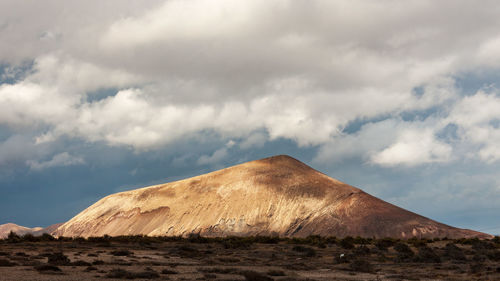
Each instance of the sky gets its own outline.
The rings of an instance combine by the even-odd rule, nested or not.
[[[500,234],[500,32],[500,3],[496,1],[412,1],[381,0],[369,1],[203,0],[135,1],[131,0],[85,1],[47,0],[1,0],[0,8],[0,224],[10,222],[32,227],[43,226],[66,221],[102,197],[117,192],[189,177],[272,155],[287,154],[330,176],[345,182],[393,204],[453,226]]]

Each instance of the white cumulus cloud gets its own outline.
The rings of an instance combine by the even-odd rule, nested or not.
[[[434,134],[432,130],[405,130],[398,138],[394,144],[371,157],[373,163],[385,166],[408,165],[410,166],[427,163],[441,162],[445,162],[450,159],[452,150],[451,146],[435,139]]]

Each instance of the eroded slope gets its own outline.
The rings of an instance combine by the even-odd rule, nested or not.
[[[454,228],[417,215],[378,199],[360,190],[329,177],[288,156],[276,156],[250,162],[203,175],[175,182],[115,194],[105,197],[58,228],[55,235],[72,236],[130,235],[134,234],[157,235],[187,235],[191,233],[198,233],[209,236],[244,235],[262,235],[305,236],[313,234],[321,235],[383,237],[387,236],[408,238],[412,236],[425,237],[459,237],[482,236],[481,233]]]

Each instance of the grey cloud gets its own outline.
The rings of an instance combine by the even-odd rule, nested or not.
[[[64,166],[81,165],[85,163],[83,158],[77,156],[73,156],[66,152],[64,152],[53,156],[50,160],[45,161],[41,162],[34,160],[28,160],[27,165],[33,170],[38,171],[43,170],[48,168]]]
[[[216,164],[222,162],[220,161],[227,157],[228,153],[228,152],[227,148],[222,148],[217,150],[211,155],[203,155],[198,159],[197,164],[199,165],[203,165]]]
[[[49,126],[38,138],[38,144],[67,136],[142,150],[156,149],[191,134],[207,130],[214,130],[224,139],[241,139],[242,149],[256,140],[256,132],[265,131],[269,140],[291,139],[301,146],[326,146],[353,138],[362,143],[363,134],[345,136],[342,130],[351,122],[386,116],[396,118],[402,112],[442,106],[445,111],[464,102],[455,84],[455,74],[484,67],[497,67],[483,58],[495,56],[498,33],[494,27],[500,21],[494,12],[500,5],[492,1],[485,5],[473,5],[468,1],[409,2],[317,1],[178,1],[139,3],[93,1],[83,4],[54,1],[33,5],[7,1],[2,4],[14,13],[4,16],[9,27],[0,34],[0,40],[26,46],[19,49],[0,50],[1,60],[13,63],[27,58],[34,60],[34,72],[15,84],[0,86],[0,122],[12,126]],[[407,142],[402,131],[387,133],[392,139],[362,151],[365,161],[384,165],[403,164],[410,165],[450,161],[453,147],[434,136],[446,123],[446,114],[436,124],[413,130],[414,134],[424,134],[427,145]],[[117,93],[100,100],[88,100],[85,95],[103,88],[115,88]],[[479,151],[485,161],[497,161],[495,147],[484,145]],[[420,157],[407,157],[394,162],[393,152],[399,149]],[[344,150],[333,154],[360,154],[344,144]],[[62,13],[63,8],[78,12],[78,16]],[[415,95],[414,88],[424,89],[421,94]],[[47,11],[40,17],[34,17],[41,11]],[[418,127],[407,122],[405,126]]]

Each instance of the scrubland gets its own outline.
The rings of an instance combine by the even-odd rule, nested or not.
[[[194,235],[187,238],[175,237],[155,237],[135,236],[76,238],[55,238],[49,235],[38,237],[11,234],[8,239],[0,240],[0,280],[121,280],[125,279],[146,280],[154,279],[161,280],[330,280],[500,280],[500,237],[489,240],[469,239],[417,239],[401,240],[388,238],[380,239],[349,237],[342,238],[311,236],[304,238],[248,237],[207,238]]]

